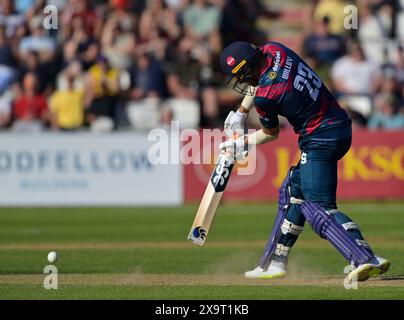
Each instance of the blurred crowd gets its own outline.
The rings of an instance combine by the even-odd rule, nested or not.
[[[271,31],[266,35],[256,26],[259,18],[280,19],[280,13],[265,6],[269,1],[245,0],[0,0],[0,129],[22,132],[91,130],[97,132],[134,129],[143,130],[169,124],[171,120],[179,120],[182,127],[221,127],[226,113],[241,101],[241,97],[225,84],[218,58],[223,47],[235,40],[249,41],[259,45],[271,39]],[[351,2],[337,0],[304,1],[310,18],[305,20],[299,45],[295,48],[322,77],[337,96],[342,106],[350,112],[356,126],[389,129],[404,128],[404,51],[399,39],[404,40],[403,1],[372,0],[354,1],[359,10],[359,29],[346,30],[343,26],[346,15],[343,8]],[[57,8],[56,18],[43,11],[48,4]],[[52,22],[45,29],[45,19]]]
[[[367,127],[371,129],[404,129],[404,1],[384,0],[358,0],[354,2],[358,15],[358,21],[353,21],[347,17],[351,12],[350,7],[344,12],[350,2],[338,0],[327,0],[325,1],[314,1],[311,12],[312,16],[302,43],[302,51],[305,57],[327,83],[337,97],[341,105],[349,111],[355,127]],[[344,28],[344,23],[350,26],[356,24],[357,28]]]

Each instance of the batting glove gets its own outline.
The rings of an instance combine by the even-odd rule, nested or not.
[[[231,139],[224,142],[219,145],[219,150],[227,152],[231,152],[237,160],[241,160],[245,158],[248,154],[248,147],[245,143],[246,134],[236,139]]]
[[[245,124],[245,120],[249,114],[236,111],[237,112],[231,111],[228,115],[224,123],[224,130],[227,137],[230,138],[236,133],[240,135],[244,135]]]

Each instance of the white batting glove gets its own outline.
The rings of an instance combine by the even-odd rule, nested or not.
[[[236,139],[230,139],[224,142],[219,145],[219,149],[222,151],[231,152],[237,160],[241,160],[245,158],[248,154],[248,148],[245,143],[245,139],[246,135],[243,135]]]
[[[236,133],[240,135],[244,135],[245,123],[245,119],[247,118],[248,114],[249,113],[242,113],[237,110],[236,112],[232,111],[229,113],[224,123],[224,130],[227,137],[229,138],[233,137],[234,133]]]

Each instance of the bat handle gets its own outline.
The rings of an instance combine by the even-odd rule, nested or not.
[[[234,159],[234,155],[233,152],[227,151],[228,150],[223,150],[222,149],[221,154],[227,158],[225,158],[228,162],[230,158]],[[236,132],[234,132],[231,138],[234,142],[239,136],[240,135]]]

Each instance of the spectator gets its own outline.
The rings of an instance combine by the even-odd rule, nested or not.
[[[27,0],[22,0],[18,1],[18,0],[16,2],[16,6],[19,12],[23,13],[26,21],[30,21],[36,16],[43,16],[44,14],[44,10],[45,6],[49,4],[52,5],[58,5],[58,2],[63,1],[67,1],[65,0],[33,0],[35,1]]]
[[[100,55],[96,64],[94,65],[88,70],[87,75],[85,91],[86,120],[92,130],[99,131],[111,131],[114,126],[115,110],[119,89],[119,82],[118,84],[119,71],[111,66],[108,61],[104,56]]]
[[[197,40],[202,39],[207,37],[211,34],[218,31],[220,24],[221,15],[221,11],[218,7],[213,5],[209,5],[208,0],[193,0],[192,4],[184,10],[183,17],[185,29],[187,34],[192,38]]]
[[[70,62],[75,60],[79,60],[84,68],[86,70],[96,62],[96,58],[99,52],[99,45],[96,39],[91,34],[86,32],[85,28],[85,24],[80,16],[75,16],[77,17],[72,18],[70,29],[71,34],[67,35],[64,46],[64,61],[65,65],[69,64]]]
[[[112,66],[118,69],[128,69],[131,63],[131,57],[134,50],[135,43],[134,34],[134,23],[131,18],[123,19],[119,19],[118,15],[112,15],[105,24],[103,29],[101,41],[102,47],[102,52],[108,59]]]
[[[160,34],[165,38],[170,40],[174,40],[178,38],[181,34],[181,30],[175,9],[168,6],[167,1],[161,0],[155,0],[149,2],[148,8],[143,12],[142,16],[149,14],[157,24],[158,29]]]
[[[204,117],[204,124],[207,126],[219,126],[217,96],[215,91],[208,81],[205,86],[203,82],[204,75],[202,71],[204,70],[200,62],[192,56],[193,43],[190,39],[186,38],[181,40],[175,53],[175,58],[170,65],[167,78],[167,86],[169,94],[173,97],[178,99],[197,100],[202,106],[201,110]]]
[[[177,12],[172,8],[168,6],[164,0],[157,0],[155,1],[149,1],[147,6],[140,16],[138,31],[138,38],[136,50],[137,53],[150,53],[161,61],[165,60],[166,50],[169,43],[177,40],[181,35],[182,30],[179,24],[179,20],[177,16]]]
[[[124,30],[134,29],[137,24],[137,16],[130,10],[129,10],[135,1],[128,0],[109,0],[109,13],[105,22],[104,26],[113,22],[118,22]],[[142,1],[136,1],[140,3]]]
[[[380,85],[380,71],[378,66],[365,58],[363,51],[360,45],[353,43],[349,49],[349,54],[336,61],[332,68],[331,74],[334,86],[338,93],[344,95],[372,95],[377,90]]]
[[[362,0],[359,10],[359,27],[357,31],[357,35],[367,57],[380,64],[383,63],[384,53],[387,39],[392,35],[393,25],[393,12],[392,7],[388,4],[382,4],[379,6]]]
[[[40,62],[39,54],[34,51],[28,51],[25,55],[25,59],[20,63],[17,78],[18,82],[17,83],[17,89],[21,91],[21,86],[18,84],[22,83],[24,78],[27,73],[34,73],[38,82],[37,85],[37,90],[39,93],[43,93],[47,96],[49,95],[52,89],[52,78],[49,72],[50,71],[47,67],[47,65]]]
[[[10,89],[5,91],[0,91],[0,130],[2,130],[8,127],[10,123],[11,119],[12,101],[12,92]]]
[[[392,64],[393,66],[393,72],[395,73],[395,77],[401,87],[404,87],[404,50],[403,46],[398,46],[397,50],[396,51],[394,60]]]
[[[171,9],[175,10],[175,12],[182,12],[188,4],[188,1],[190,0],[164,0],[164,3]]]
[[[382,41],[386,38],[390,37],[392,30],[393,13],[392,8],[389,4],[386,3],[381,5],[380,8],[376,9],[375,6],[370,3],[366,2],[362,0],[361,5],[359,12],[360,16],[360,26],[358,30],[358,37],[361,42],[372,41]]]
[[[394,76],[396,80],[396,89],[399,94],[400,94],[401,100],[402,102],[404,99],[404,50],[402,46],[398,46],[392,65],[393,67],[392,69]]]
[[[15,75],[15,60],[13,55],[11,46],[7,39],[5,35],[5,28],[2,26],[0,26],[0,92],[5,92],[12,82]]]
[[[221,48],[216,46],[218,42],[217,39],[221,37],[219,32],[222,13],[221,8],[217,5],[209,4],[209,0],[193,0],[192,4],[184,10],[183,17],[185,36],[193,41],[193,47],[202,46],[210,46],[210,49],[216,52],[219,52]]]
[[[76,80],[80,75],[81,70],[73,65],[68,67],[64,72],[64,78],[67,86],[57,90],[52,95],[50,99],[50,116],[52,127],[55,130],[71,131],[79,128],[83,125],[84,103],[84,92],[83,88],[75,86]]]
[[[38,82],[34,73],[28,73],[24,76],[23,83],[23,92],[18,96],[14,102],[13,111],[14,120],[13,125],[13,130],[21,132],[41,132],[48,119],[47,101],[44,95],[37,93],[37,86]]]
[[[139,23],[137,44],[135,50],[137,54],[147,53],[154,55],[157,59],[162,60],[165,58],[166,50],[168,43],[167,38],[163,37],[163,33],[159,29],[158,19],[162,19],[163,17],[153,15],[156,14],[150,9],[146,9],[141,15]]]
[[[197,99],[199,86],[198,81],[201,67],[198,61],[191,57],[191,52],[193,48],[193,44],[191,40],[187,38],[179,41],[179,45],[172,48],[172,58],[168,68],[167,86],[170,96],[193,99]]]
[[[0,25],[0,130],[5,129],[9,125],[11,118],[11,114],[12,98],[11,84],[15,75],[15,60],[13,55],[11,46],[5,34],[5,27]]]
[[[303,47],[305,54],[315,59],[319,64],[324,65],[330,66],[339,58],[343,55],[344,51],[344,42],[342,37],[338,35],[334,35],[330,33],[329,24],[329,20],[327,16],[321,20],[314,22],[314,28],[312,33],[305,38]]]
[[[45,34],[45,30],[42,24],[44,19],[40,16],[36,16],[29,23],[31,35],[23,38],[20,43],[19,48],[19,52],[20,60],[24,61],[29,53],[33,51],[38,53],[40,62],[44,63],[51,62],[54,58],[56,51],[56,44],[54,39]]]
[[[61,21],[62,23],[62,28],[64,35],[64,39],[67,39],[72,33],[71,29],[72,25],[72,21],[76,18],[79,18],[82,22],[84,29],[85,33],[90,37],[100,38],[99,37],[101,33],[102,26],[102,22],[96,14],[91,5],[92,0],[69,0],[68,4],[65,6],[65,10],[63,12]]]
[[[320,0],[314,10],[314,21],[322,21],[326,17],[329,19],[330,23],[329,27],[332,34],[338,35],[342,35],[346,33],[346,31],[344,28],[344,21],[346,17],[346,13],[344,13],[344,8],[351,3],[347,1],[343,0]]]
[[[159,124],[160,120],[160,114],[161,110],[160,105],[161,100],[165,95],[165,78],[160,63],[155,59],[144,53],[136,58],[136,63],[130,70],[132,82],[131,80],[130,100],[127,105],[127,115],[131,126],[137,129],[151,129]]]
[[[57,78],[57,84],[56,86],[57,90],[67,90],[70,86],[68,77],[72,74],[74,75],[72,86],[74,90],[83,91],[84,93],[85,82],[84,75],[82,71],[82,67],[80,62],[76,60],[77,61],[73,61],[67,65],[65,69],[61,71]]]
[[[165,94],[165,77],[162,70],[160,63],[153,58],[146,54],[141,54],[136,60],[136,64],[132,66],[130,70],[132,86],[130,94],[130,98],[134,100],[142,99],[148,97],[153,97],[162,98]]]
[[[15,67],[16,66],[16,62],[13,53],[12,47],[6,36],[5,31],[5,27],[2,25],[0,25],[0,65],[11,67]]]
[[[28,11],[34,6],[37,1],[35,0],[15,0],[15,3],[16,11],[20,13],[20,14],[24,14]]]
[[[136,123],[135,128],[158,126],[160,121],[180,120],[183,127],[205,126],[210,127],[222,126],[227,107],[241,102],[241,97],[222,84],[223,75],[218,65],[221,49],[231,41],[244,40],[260,45],[269,40],[269,34],[264,19],[279,19],[286,34],[278,33],[273,40],[292,44],[302,43],[307,62],[315,69],[337,94],[358,126],[366,124],[376,99],[392,94],[398,106],[403,104],[404,86],[404,50],[393,36],[401,34],[397,0],[309,0],[312,5],[299,9],[281,5],[267,8],[266,2],[259,0],[74,0],[0,0],[0,127],[13,125],[14,100],[25,96],[24,78],[35,76],[36,92],[57,101],[55,110],[66,110],[61,96],[66,95],[66,100],[78,100],[78,91],[83,92],[84,122],[94,130],[98,128],[111,130],[115,122],[115,128],[128,127],[129,112]],[[348,33],[344,28],[345,6],[352,3],[359,7],[359,29]],[[56,5],[59,13],[58,29],[48,31],[43,28],[43,7],[48,4]],[[343,56],[345,42],[353,37],[358,38],[361,45],[352,45],[347,55]],[[78,126],[55,124],[57,116],[55,111],[51,120],[54,127],[71,128]],[[300,29],[312,30],[302,42]],[[132,67],[134,55],[138,61]],[[305,19],[306,14],[312,15],[312,19]],[[146,112],[140,115],[141,107]]]
[[[17,32],[18,28],[24,24],[24,16],[16,11],[14,3],[14,0],[0,0],[0,25],[5,26],[5,33],[7,38],[11,38],[15,36]]]
[[[386,94],[390,95],[394,97],[395,101],[401,105],[403,100],[402,94],[400,91],[400,87],[399,83],[396,79],[394,73],[390,72],[386,72],[381,83],[380,89],[378,94]]]
[[[369,129],[378,129],[391,130],[404,129],[404,114],[401,112],[399,112],[399,107],[393,95],[384,94],[379,96],[375,99],[376,113],[372,114],[369,120],[368,125]]]

